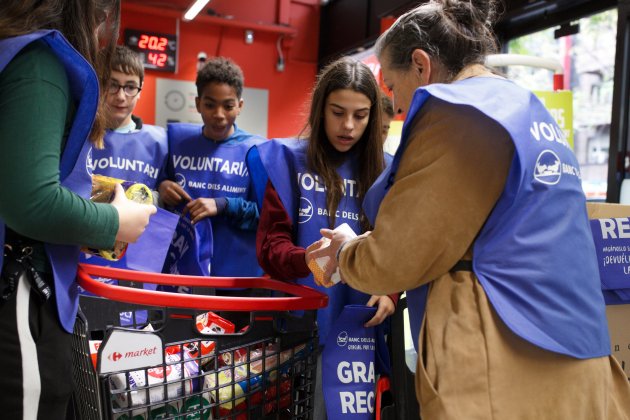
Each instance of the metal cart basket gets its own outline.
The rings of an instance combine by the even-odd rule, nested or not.
[[[314,311],[327,305],[327,296],[310,288],[265,278],[228,278],[185,276],[137,272],[89,265],[80,265],[77,282],[87,291],[96,296],[81,296],[81,307],[73,335],[73,370],[75,411],[79,419],[200,419],[311,419],[316,376],[318,339]],[[137,288],[145,283],[204,289],[227,290],[226,296],[175,293]],[[108,284],[92,277],[118,280],[118,284]]]

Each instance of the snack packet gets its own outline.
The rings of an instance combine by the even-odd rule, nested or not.
[[[316,281],[323,284],[324,276],[324,271],[327,264],[330,258],[328,257],[322,257],[309,261],[308,266],[313,274]],[[351,237],[356,237],[357,235],[347,223],[344,223],[333,230],[335,231],[339,231],[347,233],[351,235]],[[340,275],[339,269],[338,267],[331,277],[332,285],[328,286],[329,287],[336,284],[341,280]],[[325,248],[329,246],[330,240],[326,238],[322,238],[323,242],[319,249]]]
[[[93,175],[92,180],[92,190],[90,199],[94,202],[101,203],[109,203],[114,199],[115,186],[117,183],[122,185],[127,198],[135,202],[142,204],[153,204],[153,196],[151,190],[144,184],[127,181],[101,175]],[[123,257],[128,245],[127,243],[120,241],[116,241],[113,248],[100,250],[91,248],[83,248],[82,251],[92,255],[96,255],[111,261],[117,261]]]

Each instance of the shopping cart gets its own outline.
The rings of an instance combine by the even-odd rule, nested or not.
[[[81,264],[78,274],[79,285],[96,296],[83,296],[73,336],[73,368],[75,411],[80,419],[213,419],[311,419],[316,376],[318,339],[315,321],[315,311],[327,305],[327,296],[309,288],[265,278],[217,278],[146,273]],[[143,289],[143,283],[206,288],[247,290],[249,297],[214,296],[163,292]],[[95,280],[91,276],[118,280],[118,285]]]

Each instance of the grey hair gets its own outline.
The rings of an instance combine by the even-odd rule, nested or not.
[[[458,73],[467,65],[484,62],[485,56],[497,51],[497,43],[491,28],[495,15],[494,0],[432,0],[407,12],[398,18],[394,24],[377,39],[375,46],[376,55],[380,60],[386,54],[392,69],[406,69],[411,65],[412,53],[415,49],[422,49],[433,59],[442,64],[450,77],[454,77]]]

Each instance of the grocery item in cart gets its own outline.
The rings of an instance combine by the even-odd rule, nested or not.
[[[197,330],[202,334],[233,334],[235,331],[235,325],[231,322],[211,311],[197,316],[196,323]],[[212,359],[205,356],[214,356],[215,342],[211,340],[200,340],[202,341],[194,342],[189,344],[189,349],[194,357],[198,357],[196,350],[200,350],[201,360],[201,365],[204,365]]]
[[[112,390],[130,390],[120,393],[113,392],[114,404],[120,408],[128,408],[147,404],[147,392],[149,397],[148,402],[153,403],[165,401],[164,385],[166,382],[166,398],[171,399],[190,394],[194,391],[193,381],[185,378],[197,377],[199,373],[197,362],[184,352],[184,363],[180,363],[182,359],[179,354],[165,354],[165,366],[161,366],[124,373],[113,374],[110,378]]]
[[[265,401],[273,400],[275,404],[265,403],[265,410],[269,413],[275,406],[276,388],[275,384],[280,373],[280,408],[284,408],[290,401],[290,394],[283,395],[291,390],[290,382],[286,377],[291,366],[288,362],[304,355],[306,348],[304,344],[280,352],[277,343],[269,343],[265,346],[264,357],[262,347],[253,348],[249,350],[242,348],[220,354],[219,359],[219,364],[230,368],[221,370],[217,373],[211,372],[205,375],[204,388],[210,390],[209,396],[212,401],[219,402],[221,415],[228,415],[232,409],[238,410],[239,406],[245,402],[244,394],[262,398],[262,394],[255,392],[261,387],[262,381],[271,385],[264,388]]]
[[[211,340],[194,340],[181,345],[171,346],[167,347],[165,351],[170,354],[181,353],[183,350],[191,359],[199,359],[199,363],[203,366],[211,361],[214,355],[215,345],[215,341]],[[233,323],[220,316],[213,312],[207,312],[196,316],[196,330],[202,334],[231,334],[235,332],[235,327]]]
[[[149,411],[149,415],[147,417],[147,409],[141,409],[131,411],[131,416],[127,413],[113,415],[113,420],[152,420],[156,419],[171,418],[179,414],[180,410],[174,405],[170,404],[163,404],[161,405],[152,406]],[[208,417],[204,417],[204,420],[208,420]]]
[[[95,369],[97,368],[98,354],[98,350],[102,342],[102,340],[89,340],[88,344],[89,346],[90,354],[93,365]]]
[[[241,348],[231,351],[222,353],[219,358],[219,366],[225,366],[240,365],[249,362],[253,370],[259,372],[263,370],[263,349],[259,347],[253,349]],[[282,366],[286,366],[286,364],[293,356],[302,357],[306,347],[304,344],[282,351],[278,356],[279,346],[275,343],[268,343],[264,351],[266,356],[264,362],[264,371],[270,371],[280,364],[282,371]]]
[[[146,185],[118,179],[101,175],[93,175],[92,180],[92,191],[90,199],[94,202],[101,203],[109,203],[114,199],[115,184],[121,184],[128,199],[141,204],[153,204],[153,196],[151,191]],[[117,261],[123,256],[127,248],[128,244],[120,241],[116,241],[111,249],[101,249],[85,248],[81,251],[94,255],[97,255],[111,261]]]
[[[204,381],[204,389],[210,389],[209,396],[212,401],[217,401],[221,404],[220,407],[229,410],[233,409],[233,404],[239,404],[245,401],[244,394],[249,393],[260,388],[262,379],[260,372],[250,371],[250,376],[248,381],[248,374],[246,366],[239,366],[232,369],[227,369],[216,372],[206,373]]]

